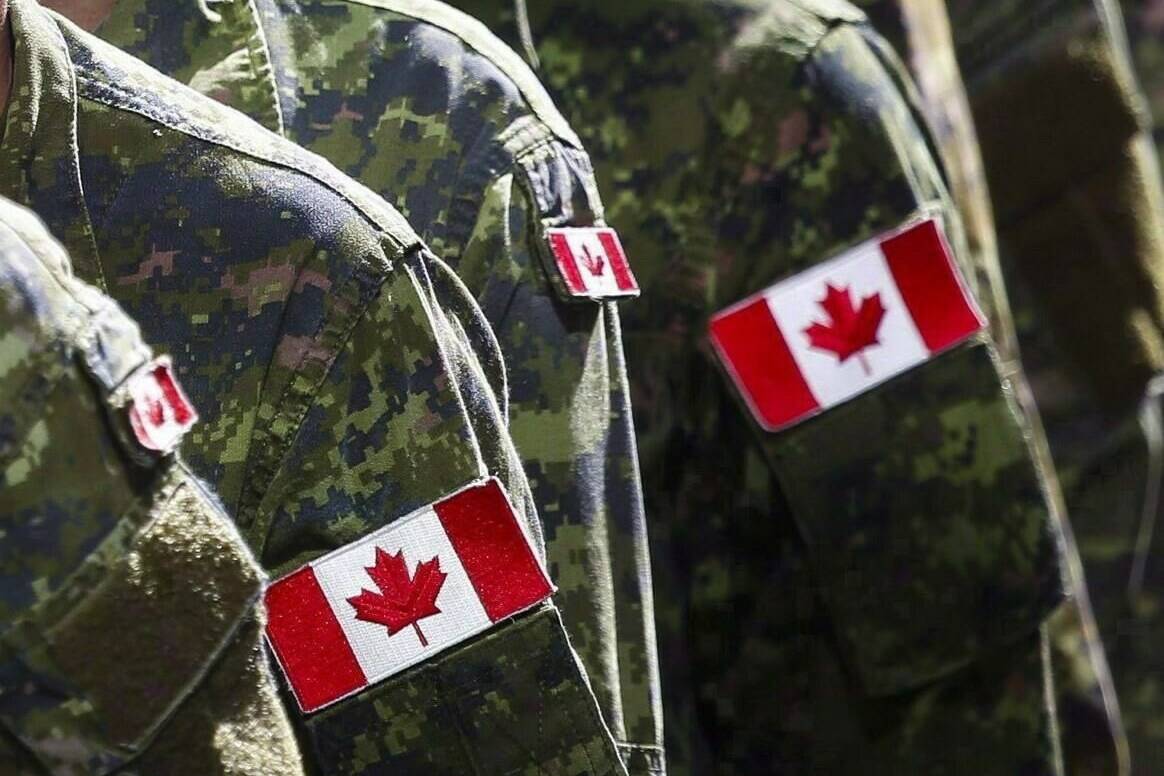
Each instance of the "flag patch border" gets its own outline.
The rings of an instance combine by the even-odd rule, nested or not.
[[[636,278],[617,230],[609,226],[567,226],[563,227],[549,227],[544,230],[545,243],[562,287],[569,298],[598,301],[636,298],[641,295],[641,288]],[[573,253],[568,257],[562,255],[554,238],[560,235],[564,239],[569,233],[588,233],[593,233],[600,238],[605,234],[611,237],[623,264],[625,272],[631,287],[612,292],[595,293],[587,288],[580,291],[575,289],[570,276],[577,273],[577,269],[572,265]],[[585,281],[579,276],[577,282],[586,287]],[[604,247],[608,254],[609,249]]]
[[[727,373],[735,390],[743,400],[753,418],[765,432],[775,433],[787,430],[846,404],[861,395],[921,366],[929,361],[980,334],[988,328],[988,322],[954,256],[939,215],[930,213],[909,218],[899,226],[838,251],[826,259],[750,294],[713,314],[707,323],[707,335],[721,368]],[[816,407],[781,423],[770,422],[740,372],[735,361],[716,335],[716,325],[760,301],[767,305],[769,299],[782,289],[803,284],[816,277],[825,278],[831,270],[860,252],[873,250],[885,257],[882,246],[902,236],[932,225],[937,237],[946,268],[975,324],[973,329],[930,352],[927,358],[872,383],[840,401],[830,404],[817,403]],[[780,329],[780,336],[788,349],[787,334]],[[775,315],[769,312],[775,325]]]
[[[139,367],[126,378],[119,393],[123,396],[125,419],[134,440],[141,450],[149,454],[164,457],[172,454],[179,449],[185,436],[196,426],[200,419],[199,413],[176,375],[172,359],[169,355],[163,354],[155,357]],[[155,386],[164,397],[163,406],[176,414],[180,411],[185,414],[185,420],[178,417],[162,419],[166,433],[164,439],[158,440],[157,426],[146,417],[146,408],[141,406],[144,396],[145,386]],[[158,377],[159,373],[165,374],[164,381]],[[168,395],[166,383],[173,394]]]
[[[300,576],[310,572],[330,615],[363,679],[361,684],[318,704],[305,705],[296,680],[289,669],[287,655],[280,643],[284,640],[272,636],[270,611],[264,631],[264,638],[302,715],[313,715],[347,699],[376,687],[420,665],[428,662],[519,615],[540,606],[557,592],[557,587],[550,578],[545,566],[539,559],[533,543],[503,483],[496,476],[488,476],[468,483],[440,498],[415,509],[376,530],[315,558],[269,583],[264,594],[264,604],[272,590]],[[348,635],[330,607],[331,603],[314,573],[314,568],[362,547],[379,548],[381,540],[431,512],[441,519],[437,508],[473,490],[494,486],[503,498],[510,519],[521,537],[522,553],[536,571],[543,586],[534,599],[495,619],[490,618],[484,623],[458,634],[455,639],[435,647],[432,651],[418,654],[396,666],[389,672],[374,677],[368,676],[352,648]],[[450,537],[454,553],[461,557]],[[473,589],[480,596],[480,589]]]

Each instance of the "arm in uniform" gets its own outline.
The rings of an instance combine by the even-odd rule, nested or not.
[[[861,4],[877,27],[903,54],[919,87],[919,112],[924,112],[933,131],[954,200],[966,226],[969,255],[982,286],[993,333],[1005,366],[1019,367],[1019,344],[1004,276],[1016,290],[1025,346],[1029,350],[1036,380],[1042,385],[1042,399],[1062,411],[1062,381],[1047,376],[1068,374],[1061,353],[1049,364],[1045,347],[1054,326],[1032,307],[1030,291],[1015,270],[1023,258],[1008,254],[1008,273],[1002,265],[987,180],[974,122],[957,62],[946,7],[940,3],[869,0]],[[1105,648],[1117,645],[1110,631],[1102,643],[1090,600],[1096,596],[1105,610],[1110,600],[1104,591],[1114,580],[1093,563],[1097,558],[1110,559],[1111,541],[1125,541],[1133,535],[1126,520],[1112,520],[1113,513],[1131,505],[1123,514],[1135,520],[1144,487],[1112,477],[1113,490],[1125,492],[1116,500],[1105,499],[1103,520],[1097,522],[1076,498],[1068,512],[1057,477],[1048,482],[1057,509],[1082,525],[1064,524],[1066,528],[1081,527],[1089,534],[1102,522],[1106,536],[1098,541],[1086,584],[1074,531],[1067,530],[1069,567],[1075,579],[1073,598],[1058,610],[1051,622],[1052,659],[1065,761],[1069,772],[1122,773],[1128,769],[1128,745]],[[1011,378],[1031,425],[1032,444],[1050,472],[1052,468],[1050,451],[1032,390],[1019,372]],[[1125,467],[1114,458],[1101,465],[1109,472],[1116,466],[1142,477],[1139,466]],[[1126,572],[1116,582],[1121,610]],[[1095,446],[1094,426],[1089,426],[1087,446]],[[1134,414],[1127,418],[1133,430],[1138,424]],[[1117,305],[1121,300],[1107,295]],[[1088,535],[1084,546],[1092,546]]]
[[[317,584],[313,598],[267,596],[271,620],[331,628],[333,650],[303,662],[283,645],[275,650],[299,705],[293,712],[315,770],[338,773],[373,773],[387,761],[402,772],[455,773],[543,768],[568,773],[622,773],[618,754],[553,604],[545,600],[522,610],[484,608],[488,600],[506,602],[505,586],[482,591],[467,567],[491,569],[483,546],[495,533],[457,533],[468,545],[436,550],[431,529],[409,539],[454,497],[487,486],[509,494],[503,517],[540,567],[540,523],[493,390],[500,357],[473,299],[392,208],[318,159],[22,0],[11,4],[19,83],[4,143],[4,189],[26,198],[69,247],[79,271],[99,280],[142,325],[147,339],[168,349],[205,421],[187,443],[192,468],[212,482],[278,589],[340,567],[342,580]],[[317,704],[306,700],[302,669],[330,669],[338,659],[363,679]],[[417,628],[395,626],[395,615],[358,609],[361,588],[380,602],[402,594]],[[408,597],[420,571],[425,566],[427,602]],[[405,549],[415,539],[426,553]]]
[[[302,768],[290,723],[281,706],[261,647],[262,609],[256,609],[264,576],[213,496],[189,472],[173,451],[194,418],[165,360],[154,360],[132,321],[106,296],[72,277],[65,254],[30,213],[0,201],[0,328],[5,332],[0,387],[0,518],[4,522],[0,689],[0,773],[104,774],[130,762],[145,772],[295,774]]]
[[[223,5],[219,21],[208,21],[193,4],[120,3],[98,32],[102,37],[323,156],[398,207],[425,241],[455,269],[496,333],[507,371],[509,426],[541,513],[548,563],[571,642],[579,652],[604,715],[633,773],[662,771],[661,718],[646,537],[616,298],[635,293],[617,288],[570,290],[550,250],[552,232],[606,226],[590,162],[574,133],[521,59],[478,23],[441,3],[273,2]]]
[[[1151,377],[1160,371],[1160,273],[1164,263],[1164,197],[1148,107],[1154,98],[1151,19],[1141,3],[1125,3],[1138,73],[1133,74],[1118,2],[1003,3],[990,10],[959,2],[947,3],[955,47],[981,137],[986,175],[996,207],[1001,253],[1015,296],[1023,355],[1056,458],[1098,622],[1119,693],[1134,771],[1157,758],[1156,721],[1162,714],[1157,694],[1145,689],[1157,674],[1159,564],[1151,561],[1158,514],[1162,460],[1158,394],[1139,404]],[[1061,98],[1088,109],[1065,114]],[[1024,149],[1021,166],[1012,165],[1013,149]]]
[[[631,380],[643,399],[637,406],[648,513],[668,516],[651,527],[656,565],[676,572],[657,579],[666,708],[672,709],[672,676],[689,675],[693,725],[680,727],[668,716],[669,750],[695,751],[693,771],[750,772],[785,769],[826,773],[1060,773],[1062,768],[1048,668],[1045,620],[1064,597],[1060,534],[1016,404],[990,336],[984,332],[796,426],[769,432],[739,400],[703,339],[710,318],[780,281],[804,277],[841,252],[937,213],[965,282],[977,294],[960,227],[926,138],[858,11],[839,1],[700,6],[666,1],[635,5],[554,3],[531,6],[531,24],[544,78],[559,105],[583,134],[603,187],[623,186],[607,215],[620,229],[648,295],[626,311]],[[462,4],[498,20],[496,4]]]

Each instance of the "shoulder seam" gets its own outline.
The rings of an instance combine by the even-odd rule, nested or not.
[[[245,144],[231,142],[229,138],[210,136],[176,118],[168,120],[157,113],[135,105],[135,96],[106,81],[93,78],[78,70],[76,76],[78,96],[109,108],[139,116],[146,120],[204,143],[233,151],[262,164],[268,164],[301,175],[340,198],[355,210],[392,248],[390,257],[396,259],[424,245],[401,214],[400,220],[410,234],[401,234],[356,197],[310,170],[306,170],[272,155],[263,154]],[[392,269],[385,265],[384,270]]]
[[[526,61],[479,20],[447,4],[430,0],[342,0],[347,3],[413,18],[419,22],[434,26],[455,37],[466,46],[493,64],[516,86],[532,113],[563,141],[582,149],[581,141],[567,120],[560,112],[540,79]]]

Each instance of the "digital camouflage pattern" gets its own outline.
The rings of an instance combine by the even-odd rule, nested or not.
[[[151,773],[295,774],[302,770],[295,739],[264,660],[257,612],[262,576],[236,530],[203,488],[173,456],[156,456],[138,445],[129,429],[122,385],[152,359],[133,322],[107,297],[71,276],[66,255],[31,214],[0,200],[0,502],[4,539],[0,555],[0,730],[0,772],[7,774],[104,774],[128,762]],[[196,725],[198,718],[215,718],[216,726]]]
[[[14,0],[10,11],[16,55],[13,93],[0,152],[0,190],[32,206],[69,250],[77,273],[100,283],[143,325],[146,340],[169,353],[204,422],[185,439],[191,467],[213,484],[264,568],[274,577],[489,474],[504,482],[537,545],[541,543],[541,526],[503,421],[503,365],[479,309],[461,285],[392,208],[321,161],[24,0]],[[512,663],[499,662],[488,644],[517,637],[520,622],[535,620],[564,640],[553,606],[547,605],[447,654],[436,676],[417,669],[336,705],[337,715],[294,715],[315,773],[379,772],[390,756],[405,774],[423,759],[425,774],[462,774],[465,756],[486,772],[510,768],[515,755],[486,745],[478,731],[521,740],[553,723],[567,734],[522,752],[524,770],[566,774],[619,773],[617,753],[574,654],[545,636],[538,651],[525,644]],[[384,708],[391,697],[433,693],[445,714],[387,718],[357,731],[342,727],[343,709]],[[515,695],[518,656],[522,670],[548,679]],[[348,748],[352,755],[320,759],[320,741]],[[452,729],[461,748],[428,749],[427,741],[449,736]],[[457,706],[471,691],[478,703]]]
[[[215,4],[209,18],[194,1],[121,0],[99,30],[99,36],[321,155],[395,205],[428,244],[452,266],[474,296],[497,335],[508,372],[509,426],[541,513],[549,568],[571,641],[580,654],[605,717],[633,773],[662,773],[662,720],[646,536],[618,313],[615,304],[559,297],[547,272],[546,228],[603,224],[603,210],[590,162],[576,136],[523,61],[480,24],[442,3],[423,0],[234,0]]]
[[[864,0],[859,4],[870,14],[880,32],[900,47],[919,86],[921,108],[927,116],[950,181],[951,190],[967,228],[971,256],[984,287],[993,288],[994,308],[1002,313],[990,321],[1003,358],[1019,366],[1018,338],[1011,315],[987,182],[970,105],[963,86],[945,4],[918,0]],[[1079,584],[1075,600],[1063,607],[1052,621],[1052,656],[1068,773],[1105,774],[1128,773],[1128,745],[1109,665],[1104,653],[1086,585]],[[1026,344],[1030,345],[1031,336],[1051,326],[1031,308],[1031,295],[1012,266],[1022,258],[1010,256],[1010,284],[1018,291]],[[1034,445],[1051,472],[1051,456],[1033,394],[1026,383],[1018,380],[1019,398],[1031,420]],[[1083,579],[1083,569],[1073,532],[1068,531],[1069,558],[1077,579]],[[1050,489],[1064,514],[1068,514],[1058,482],[1052,480]],[[1046,367],[1035,375],[1048,384]]]
[[[956,50],[983,141],[984,166],[996,208],[1001,259],[1014,298],[1020,345],[1059,471],[1102,638],[1108,654],[1130,746],[1131,769],[1136,774],[1158,773],[1164,750],[1164,699],[1157,645],[1164,628],[1160,615],[1161,571],[1149,562],[1145,580],[1139,560],[1150,557],[1151,526],[1156,517],[1162,458],[1159,412],[1153,401],[1142,416],[1140,402],[1149,380],[1161,367],[1161,281],[1164,270],[1164,199],[1145,103],[1132,72],[1119,6],[1110,0],[1088,2],[999,3],[989,8],[969,2],[948,2]],[[1142,42],[1145,17],[1130,15],[1133,39]]]
[[[685,773],[1062,773],[1045,619],[1063,597],[1059,530],[1024,435],[1028,431],[1013,399],[1014,383],[985,335],[791,431],[768,435],[757,430],[715,365],[704,337],[709,314],[923,212],[939,212],[971,282],[964,238],[924,131],[901,90],[907,79],[858,9],[836,0],[533,3],[530,22],[542,77],[592,154],[611,222],[619,227],[646,294],[626,311],[627,346],[638,426],[656,577],[670,771]],[[463,0],[460,4],[518,40],[512,13],[502,2]],[[978,294],[989,315],[997,315],[987,294]]]

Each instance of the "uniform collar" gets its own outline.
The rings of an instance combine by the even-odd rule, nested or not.
[[[77,97],[74,69],[59,25],[68,23],[39,7],[34,0],[10,0],[9,9],[13,43],[13,84],[0,151],[0,193],[34,210],[69,251],[76,273],[105,286],[92,227],[82,193],[77,136]]]

